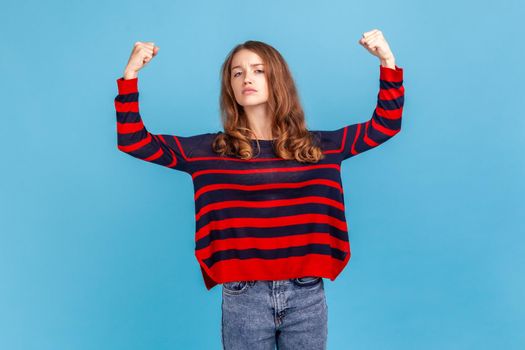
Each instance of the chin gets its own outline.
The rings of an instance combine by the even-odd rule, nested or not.
[[[257,102],[250,101],[249,103],[243,102],[245,103],[239,103],[241,106],[246,107],[254,106],[259,105],[265,102],[263,101],[255,101]]]

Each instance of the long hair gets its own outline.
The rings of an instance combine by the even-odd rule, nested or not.
[[[238,157],[242,159],[249,159],[253,157],[253,153],[250,135],[255,135],[250,126],[243,107],[237,103],[231,84],[231,63],[235,54],[242,49],[247,49],[259,55],[265,65],[265,76],[269,90],[268,97],[268,112],[272,120],[273,149],[279,157],[289,160],[295,159],[299,162],[315,163],[324,158],[321,148],[307,129],[304,114],[293,78],[286,62],[280,53],[273,47],[263,42],[249,40],[234,47],[227,56],[221,68],[221,82],[220,105],[221,119],[224,130],[217,135],[212,144],[213,151],[223,156],[226,155]],[[258,148],[260,153],[260,147],[257,139]]]

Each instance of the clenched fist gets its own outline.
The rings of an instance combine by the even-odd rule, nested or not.
[[[124,71],[124,79],[129,79],[136,78],[138,71],[144,67],[151,59],[157,55],[159,47],[154,45],[154,42],[135,42],[134,46],[130,56],[126,67]]]
[[[369,51],[372,55],[376,56],[382,60],[382,61],[391,60],[394,58],[393,54],[390,48],[381,31],[377,29],[375,29],[368,32],[363,33],[362,37],[358,42]]]

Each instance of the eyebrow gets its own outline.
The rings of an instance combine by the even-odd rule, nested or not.
[[[254,64],[250,64],[250,66],[254,67],[252,66],[263,65],[265,64],[261,63],[256,63]],[[240,68],[242,66],[238,65],[236,66],[231,68],[232,70],[236,68]]]

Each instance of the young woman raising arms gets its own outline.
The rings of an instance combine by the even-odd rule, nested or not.
[[[286,61],[274,47],[259,41],[247,41],[234,47],[227,56],[221,68],[220,110],[223,130],[189,136],[150,133],[145,127],[139,111],[138,72],[159,53],[159,47],[150,42],[135,43],[123,76],[117,80],[118,94],[115,99],[117,126],[118,149],[136,158],[188,173],[194,183],[195,225],[195,253],[207,290],[218,284],[222,284],[222,342],[225,349],[272,349],[276,345],[281,349],[325,349],[327,340],[327,305],[324,293],[324,277],[334,281],[347,264],[351,256],[340,171],[341,161],[376,147],[400,132],[404,100],[403,69],[396,65],[394,56],[381,31],[375,29],[364,33],[359,43],[380,60],[378,102],[369,120],[343,126],[335,130],[308,130],[296,87]]]

